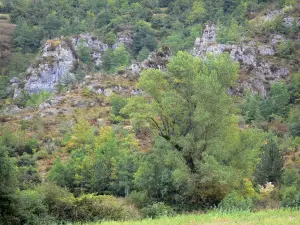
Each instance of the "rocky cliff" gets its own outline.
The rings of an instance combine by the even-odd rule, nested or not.
[[[32,65],[28,69],[26,72],[26,79],[23,83],[17,79],[11,79],[11,86],[14,90],[14,98],[17,98],[23,90],[30,94],[37,93],[43,90],[52,92],[62,76],[67,74],[73,77],[79,62],[78,57],[78,51],[80,47],[85,47],[89,49],[93,62],[96,66],[100,66],[102,62],[101,58],[103,54],[109,47],[109,46],[101,41],[96,37],[90,34],[81,34],[76,36],[66,38],[64,37],[46,41],[41,51],[41,53]],[[129,46],[132,44],[131,36],[127,34],[119,34],[117,42],[110,48],[114,49],[123,44]]]
[[[222,44],[217,42],[217,28],[215,24],[208,23],[205,26],[202,36],[196,39],[192,53],[196,57],[205,58],[207,54],[214,54],[229,53],[233,60],[238,61],[241,66],[240,76],[237,86],[233,88],[233,94],[243,94],[245,89],[249,89],[254,92],[258,92],[265,96],[273,82],[288,79],[291,68],[285,63],[279,63],[283,60],[276,55],[276,47],[280,43],[287,41],[283,35],[277,34],[273,34],[265,41],[261,42],[253,39],[250,41],[244,41],[238,44]],[[59,81],[62,76],[66,74],[73,76],[79,61],[77,55],[79,46],[89,47],[94,64],[98,66],[102,63],[101,58],[104,52],[110,48],[114,49],[123,44],[129,47],[132,45],[132,34],[129,32],[122,32],[118,34],[118,39],[116,43],[110,46],[104,43],[96,37],[90,34],[83,34],[68,38],[61,38],[47,41],[41,51],[41,53],[34,64],[30,66],[26,73],[27,78],[22,85],[16,78],[11,80],[12,87],[15,88],[14,97],[17,97],[23,89],[30,94],[39,92],[40,90],[52,91]],[[142,70],[149,68],[155,68],[164,70],[171,56],[171,50],[166,46],[161,49],[150,54],[148,58],[142,62],[133,64],[125,70],[120,72],[124,77],[137,78]],[[279,15],[284,15],[284,11],[268,11],[260,17],[253,19],[265,22],[271,21]],[[283,16],[284,26],[289,27],[296,25],[300,27],[300,18],[289,16]]]
[[[82,46],[90,48],[92,57],[96,65],[101,64],[101,57],[104,51],[108,50],[108,46],[96,38],[89,34],[83,34],[69,38],[63,38],[52,40],[48,40],[45,44],[40,55],[34,64],[30,66],[26,73],[28,79],[25,80],[24,90],[31,94],[39,92],[41,90],[52,91],[62,76],[69,73],[72,75],[73,71],[75,70],[78,63],[77,51],[80,45]]]
[[[208,54],[218,54],[226,52],[229,53],[233,60],[238,61],[241,66],[241,74],[238,86],[234,89],[236,94],[242,93],[246,88],[260,93],[266,95],[271,83],[280,80],[287,79],[289,72],[288,68],[278,66],[272,62],[265,59],[266,58],[275,55],[275,45],[284,40],[284,38],[280,35],[274,35],[268,44],[260,44],[253,41],[241,44],[234,45],[217,43],[217,27],[213,24],[206,24],[202,37],[196,39],[192,53],[195,56],[204,58]]]

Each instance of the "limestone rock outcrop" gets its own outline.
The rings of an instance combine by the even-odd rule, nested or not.
[[[82,35],[75,36],[71,38],[60,38],[52,40],[48,40],[43,46],[41,55],[37,58],[36,62],[31,65],[26,72],[26,76],[27,78],[24,82],[24,90],[30,94],[37,93],[43,90],[48,91],[52,92],[62,76],[66,74],[71,73],[75,70],[78,64],[78,60],[77,51],[80,45],[91,49],[91,54],[92,58],[96,65],[101,64],[101,56],[108,48],[107,44],[102,42],[95,37],[90,34],[80,34]],[[14,93],[14,97],[17,97],[21,90],[16,89]]]
[[[270,44],[257,45],[257,43],[253,42],[244,43],[239,45],[223,44],[217,43],[217,27],[213,24],[207,24],[203,32],[202,37],[196,39],[192,53],[195,56],[204,58],[208,54],[212,54],[214,55],[227,52],[229,53],[232,59],[239,62],[244,76],[240,77],[238,86],[235,89],[235,94],[241,94],[246,89],[250,88],[250,90],[259,92],[264,95],[266,95],[271,83],[279,80],[286,79],[289,74],[289,70],[286,68],[282,68],[270,61],[265,60],[263,56],[275,56],[275,51],[274,46],[277,42],[276,40],[281,37],[276,37],[277,39],[272,40]]]

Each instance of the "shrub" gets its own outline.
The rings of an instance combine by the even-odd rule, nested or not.
[[[40,104],[46,101],[51,97],[51,93],[42,90],[41,92],[34,94],[32,94],[29,98],[26,103],[26,106],[38,107]]]
[[[49,215],[50,215],[60,221],[82,221],[111,220],[125,220],[138,219],[139,215],[138,211],[131,205],[128,204],[124,199],[118,198],[111,196],[106,195],[102,196],[98,196],[91,194],[85,194],[77,198],[76,198],[69,192],[67,190],[51,184],[47,184],[41,186],[37,188],[37,192],[41,195],[41,199],[43,199],[43,203],[48,209]]]
[[[62,92],[67,89],[71,88],[72,86],[76,84],[77,81],[75,75],[71,73],[65,73],[67,74],[63,74],[60,78],[58,84],[56,85],[56,89],[58,92]]]
[[[294,49],[293,42],[290,40],[286,41],[288,42],[282,41],[278,46],[277,44],[276,50],[277,54],[281,57],[291,59],[293,58]]]
[[[292,76],[291,81],[289,87],[290,97],[291,95],[290,99],[291,103],[296,103],[296,104],[300,103],[300,72],[299,72],[297,73],[296,73]]]
[[[136,205],[137,207],[142,208],[146,206],[148,203],[149,205],[150,200],[148,196],[146,191],[136,192],[138,191],[134,191],[129,195],[128,200],[128,201]]]
[[[240,29],[238,24],[236,20],[232,19],[230,24],[228,27],[222,26],[221,27],[218,31],[217,40],[218,42],[226,44],[227,43],[233,43],[237,42],[240,38],[240,33],[239,29]]]
[[[133,43],[132,45],[133,53],[136,56],[141,51],[143,47],[145,47],[150,51],[152,51],[156,49],[157,45],[157,40],[156,40],[154,31],[151,27],[150,24],[144,21],[140,21],[134,26]]]
[[[80,197],[76,200],[77,210],[76,215],[77,213],[77,219],[83,221],[107,220],[124,220],[137,219],[139,216],[138,212],[133,206],[129,205],[122,199],[118,199],[112,196],[96,196],[91,194],[87,194]]]
[[[92,62],[91,51],[91,49],[81,44],[80,44],[78,48],[78,56],[80,60],[84,63],[88,64]]]
[[[139,53],[137,57],[138,62],[139,61],[142,61],[148,58],[148,57],[150,53],[148,49],[149,48],[143,47]]]
[[[5,98],[7,95],[6,90],[6,86],[7,88],[9,84],[8,83],[8,78],[5,76],[0,76],[0,99]]]
[[[297,137],[295,136],[300,136],[300,110],[299,108],[296,108],[292,109],[289,115],[288,122],[288,126],[289,134],[292,136]]]
[[[162,202],[157,202],[142,209],[142,213],[144,217],[155,218],[157,218],[165,216],[173,216],[176,214],[175,212],[170,206],[166,205]]]
[[[20,210],[20,216],[24,222],[24,224],[30,224],[35,225],[44,224],[48,224],[52,221],[54,221],[53,217],[49,216],[47,206],[43,203],[45,203],[45,196],[41,193],[35,190],[28,190],[24,191],[21,191],[18,197],[19,204]]]
[[[112,106],[112,113],[116,115],[116,116],[120,116],[121,115],[120,113],[121,109],[125,107],[127,105],[128,101],[127,99],[121,96],[113,95],[110,98],[110,102]]]
[[[251,210],[253,205],[252,199],[250,198],[245,198],[241,196],[235,191],[233,191],[224,198],[218,206],[219,209],[223,211],[240,211]]]
[[[286,187],[282,188],[281,193],[282,198],[281,205],[284,207],[292,207],[290,208],[300,207],[300,193],[298,189],[294,186],[288,186],[290,187]]]
[[[45,150],[47,149],[41,149],[40,151],[36,152],[35,157],[36,155],[37,160],[44,159],[48,157],[49,155],[47,151]]]
[[[270,182],[269,182],[262,186],[260,185],[258,185],[259,189],[259,193],[258,198],[256,198],[254,203],[255,205],[255,209],[267,209],[278,208],[279,206],[279,193],[277,188]]]
[[[125,68],[126,66],[130,64],[131,60],[131,56],[130,55],[124,46],[125,45],[121,45],[121,46],[115,49],[114,51],[110,49],[104,52],[102,59],[103,63],[102,63],[104,70],[114,73]]]
[[[299,169],[295,166],[288,166],[283,173],[282,178],[281,199],[281,205],[284,207],[300,207],[300,173]]]

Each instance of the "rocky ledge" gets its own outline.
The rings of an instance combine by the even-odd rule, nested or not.
[[[239,45],[223,44],[217,43],[217,28],[215,24],[207,24],[203,32],[202,37],[196,39],[192,53],[195,56],[205,58],[207,54],[214,54],[229,53],[232,59],[239,62],[241,66],[241,73],[246,74],[246,78],[240,77],[238,86],[234,88],[234,94],[242,94],[246,88],[260,93],[266,95],[271,83],[280,80],[286,79],[289,74],[289,69],[280,67],[271,62],[264,59],[264,56],[275,56],[275,45],[279,42],[284,40],[282,36],[276,35],[273,37],[270,44],[259,45],[255,42],[244,43]]]

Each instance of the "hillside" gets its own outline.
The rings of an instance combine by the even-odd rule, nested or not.
[[[0,56],[1,62],[5,62],[10,57],[12,46],[12,34],[14,30],[15,26],[15,25],[10,23],[9,20],[9,14],[0,14],[0,44],[1,42],[0,51]],[[5,64],[1,64],[1,68],[3,66],[5,66]]]
[[[284,0],[160,0],[156,1],[118,0],[65,1],[55,0],[6,0],[0,2],[0,55],[1,59],[0,94],[0,202],[0,224],[35,224],[76,223],[112,220],[136,220],[163,217],[157,220],[141,220],[146,224],[180,221],[184,224],[201,223],[213,224],[222,221],[229,223],[282,223],[287,220],[294,224],[298,221],[297,211],[286,211],[285,208],[298,208],[300,195],[300,6],[297,0]],[[172,218],[177,214],[209,210],[216,207],[216,214],[179,216]],[[242,211],[223,216],[222,211]],[[272,216],[276,214],[281,216],[276,221]],[[261,211],[255,214],[243,211]],[[283,208],[268,212],[263,210]]]

